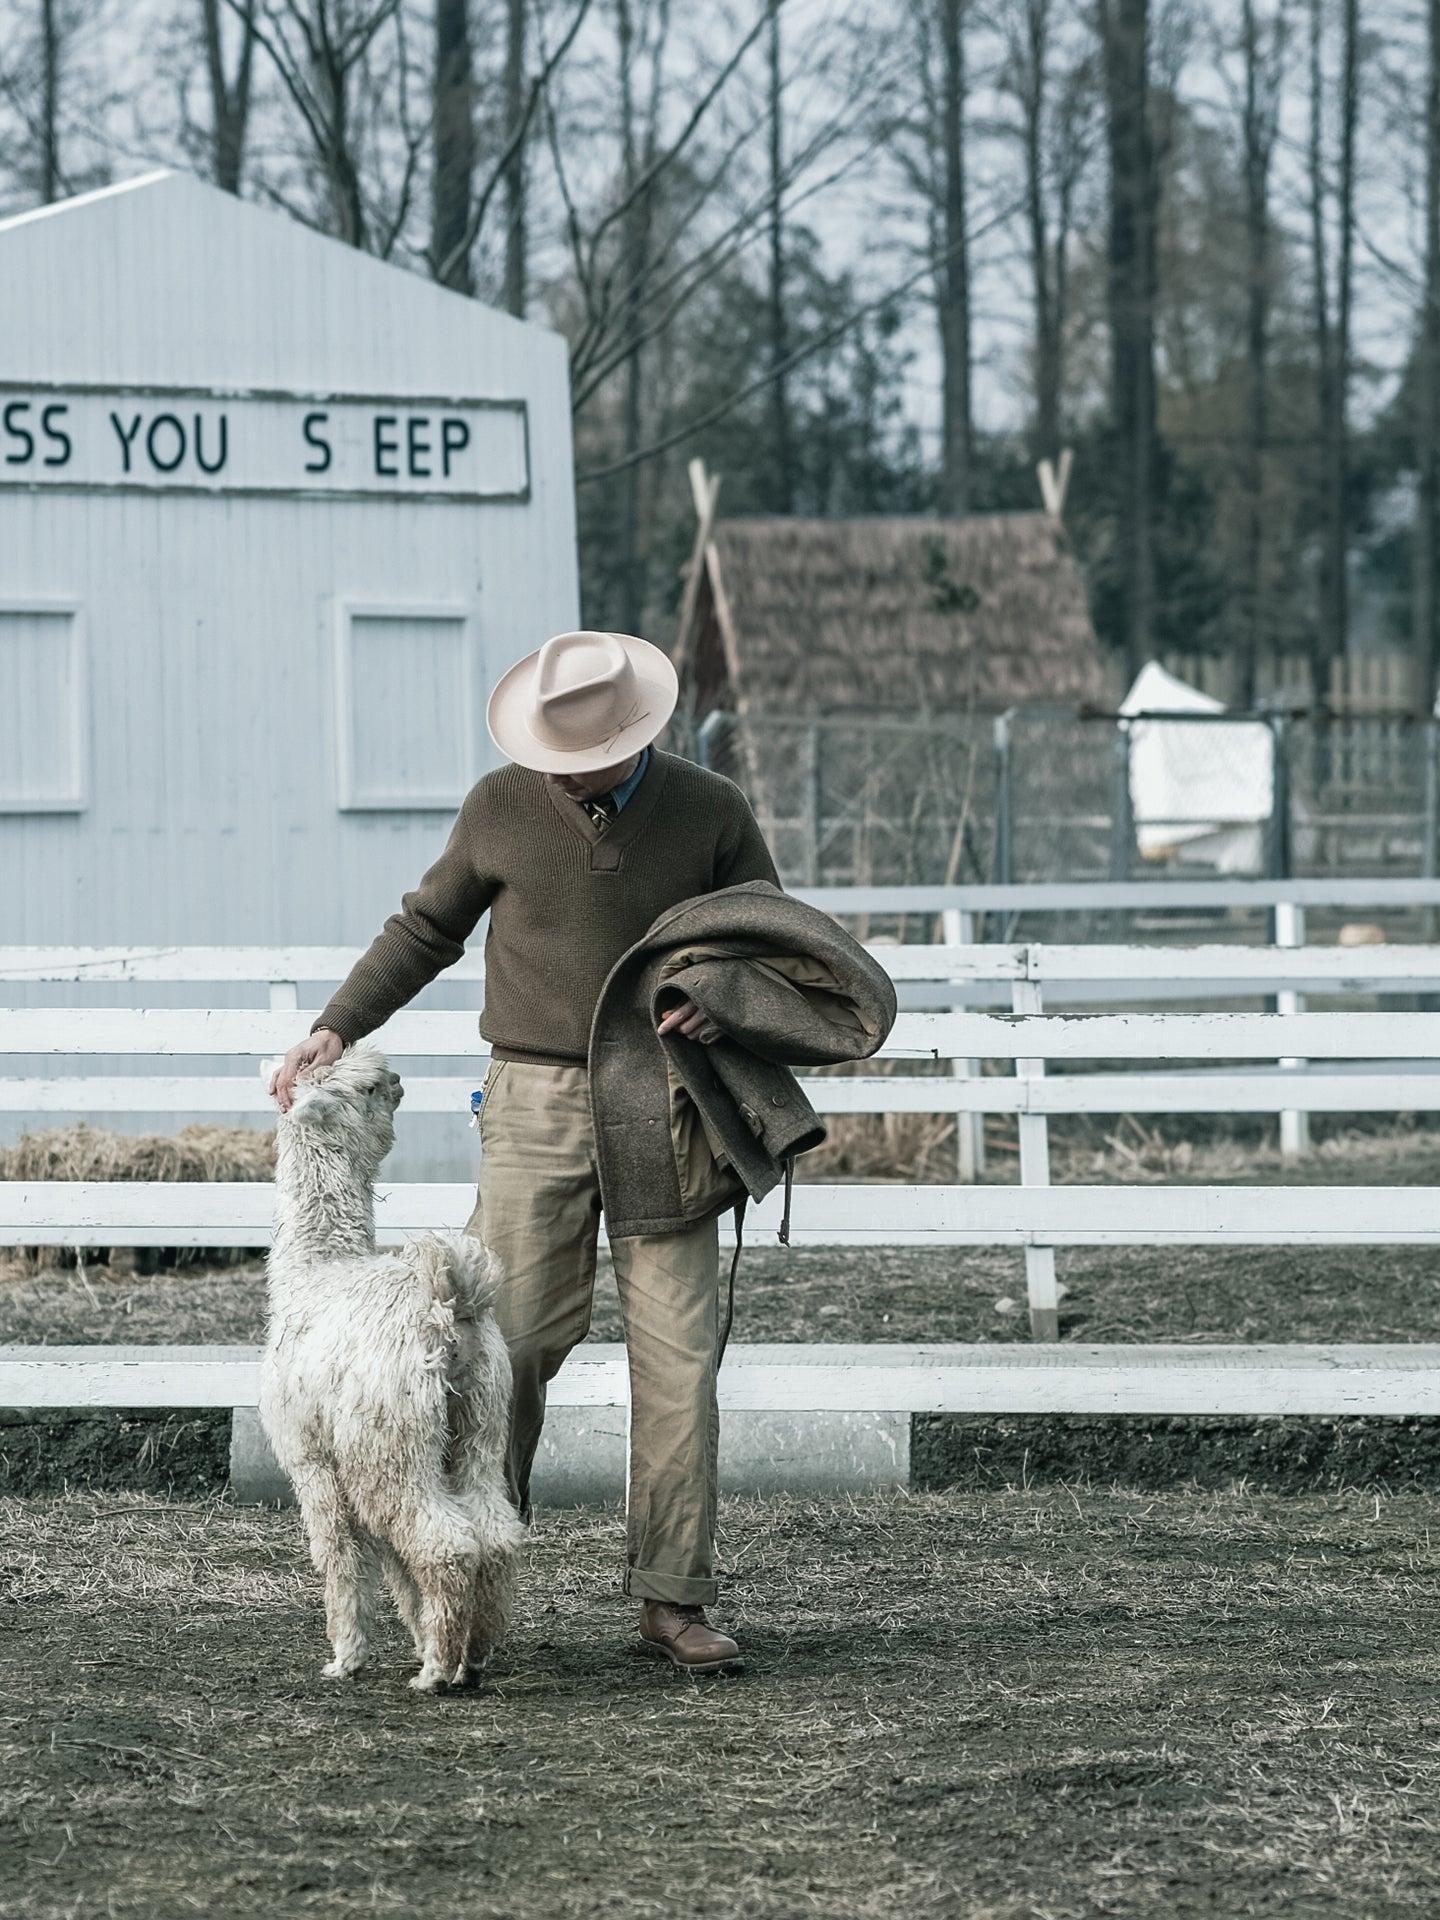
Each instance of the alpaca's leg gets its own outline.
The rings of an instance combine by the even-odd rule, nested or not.
[[[417,1657],[423,1658],[424,1644],[420,1593],[403,1559],[387,1541],[379,1546],[380,1559],[386,1582],[389,1587],[403,1622],[412,1637]]]
[[[453,1553],[412,1564],[412,1572],[419,1588],[422,1632],[422,1668],[409,1684],[419,1691],[433,1691],[445,1685],[463,1682],[475,1588],[479,1567],[478,1555],[473,1552]]]
[[[497,1554],[482,1554],[474,1587],[465,1660],[467,1677],[473,1677],[485,1663],[494,1647],[504,1638],[512,1605],[515,1581],[514,1553],[503,1551]]]
[[[313,1469],[297,1479],[296,1489],[314,1563],[325,1580],[327,1632],[335,1657],[321,1669],[326,1677],[345,1678],[364,1662],[373,1607],[375,1576],[374,1557],[347,1511],[336,1475],[327,1469]]]

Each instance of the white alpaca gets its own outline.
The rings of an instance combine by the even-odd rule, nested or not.
[[[335,1065],[298,1084],[294,1107],[277,1124],[277,1225],[268,1264],[269,1326],[262,1368],[260,1415],[277,1457],[294,1485],[316,1567],[325,1580],[328,1635],[335,1651],[325,1675],[347,1677],[362,1663],[383,1573],[423,1663],[411,1686],[427,1691],[470,1678],[504,1630],[510,1600],[514,1551],[524,1533],[505,1490],[502,1467],[512,1389],[508,1354],[490,1309],[497,1280],[483,1245],[471,1237],[427,1235],[390,1252],[375,1251],[373,1182],[392,1143],[401,1083],[375,1048],[353,1045]]]

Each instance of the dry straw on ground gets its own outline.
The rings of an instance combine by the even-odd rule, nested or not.
[[[748,1668],[706,1686],[628,1651],[634,1612],[616,1590],[625,1523],[619,1513],[546,1513],[531,1540],[516,1630],[476,1692],[419,1704],[405,1691],[406,1646],[386,1621],[374,1665],[345,1687],[322,1680],[322,1600],[294,1516],[117,1494],[0,1503],[4,1537],[0,1820],[7,1844],[0,1911],[34,1920],[103,1912],[128,1920],[206,1911],[236,1917],[424,1914],[427,1920],[763,1920],[1089,1920],[1340,1920],[1434,1915],[1440,1767],[1435,1736],[1440,1608],[1431,1500],[1422,1496],[1130,1493],[1054,1490],[724,1503],[722,1619],[740,1632]]]
[[[0,1148],[0,1179],[12,1181],[131,1181],[150,1182],[269,1181],[274,1175],[274,1138],[269,1131],[198,1122],[170,1134],[127,1135],[79,1122],[68,1126],[26,1134],[11,1148]],[[0,1260],[0,1275],[49,1267],[100,1263],[115,1266],[118,1250],[48,1248],[17,1248],[8,1263]],[[252,1250],[134,1249],[135,1263],[145,1271],[202,1258],[208,1263],[253,1257]]]

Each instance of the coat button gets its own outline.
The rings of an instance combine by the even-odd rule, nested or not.
[[[771,1105],[777,1108],[782,1108],[787,1104],[782,1096],[771,1096]]]

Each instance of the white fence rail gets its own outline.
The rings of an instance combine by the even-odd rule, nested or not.
[[[1167,946],[984,943],[951,937],[939,944],[873,948],[897,981],[1004,986],[1012,1012],[904,1012],[881,1058],[912,1069],[809,1078],[806,1090],[823,1113],[1016,1114],[1022,1136],[1019,1186],[804,1185],[795,1192],[794,1240],[808,1245],[1008,1245],[1024,1252],[1033,1333],[1042,1341],[1058,1336],[1055,1249],[1083,1245],[1440,1244],[1440,1198],[1426,1188],[1051,1186],[1048,1116],[1116,1112],[1280,1113],[1440,1110],[1440,1012],[1302,1011],[1300,995],[1440,994],[1440,964],[1435,947]],[[23,1006],[0,1012],[0,1110],[23,1113],[262,1112],[269,1106],[257,1072],[260,1057],[284,1050],[315,1016],[299,1007],[301,983],[341,978],[354,955],[338,948],[0,948],[0,983],[260,983],[270,1005],[253,1008]],[[1126,1357],[1127,1349],[1095,1349],[1104,1361],[1072,1358],[1017,1387],[1017,1362],[992,1370],[975,1406],[1131,1405],[1098,1380],[1118,1365],[1151,1410],[1339,1410],[1430,1411],[1424,1347],[1394,1358],[1389,1349],[1276,1350],[1272,1365]],[[79,1183],[0,1183],[0,1245],[266,1246],[273,1194],[263,1183]],[[975,931],[974,913],[1180,906],[1438,906],[1440,882],[1160,883],[1087,888],[863,889],[810,896],[835,912],[943,912],[947,934]],[[407,1110],[462,1113],[486,1052],[470,1012],[405,1012],[378,1036],[392,1056],[464,1060],[455,1074],[407,1075]],[[1141,1002],[1158,978],[1202,1001],[1222,992],[1285,1000],[1288,1011],[1058,1014],[1044,1007],[1084,984]],[[382,1241],[465,1219],[472,1205],[469,1185],[411,1182],[381,1188],[378,1211]],[[940,1406],[972,1405],[956,1370],[976,1367],[970,1349],[950,1349]],[[65,1065],[65,1074],[4,1076],[5,1059],[39,1055]],[[184,1073],[186,1060],[220,1056],[237,1061],[232,1073]],[[0,1354],[0,1403],[30,1364]],[[85,1061],[106,1058],[160,1070],[85,1074]],[[479,956],[465,959],[450,977],[480,980]],[[969,1125],[962,1174],[980,1171]],[[779,1210],[773,1199],[754,1214],[762,1229]],[[1353,1385],[1373,1352],[1372,1385]]]
[[[723,1410],[856,1413],[983,1413],[1440,1415],[1440,1373],[1433,1348],[1407,1345],[1144,1346],[971,1344],[773,1345],[731,1346],[719,1379],[719,1400]],[[258,1390],[259,1354],[248,1347],[32,1347],[0,1347],[0,1406],[59,1407],[254,1407]],[[624,1407],[628,1385],[622,1346],[588,1342],[577,1349],[547,1391],[548,1409]]]

